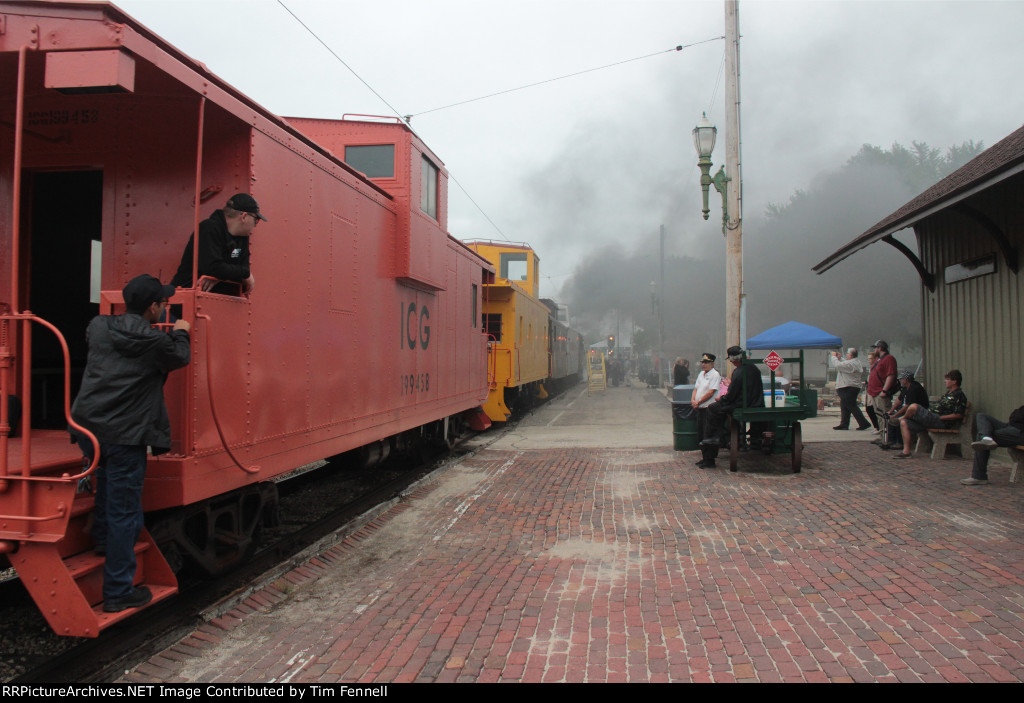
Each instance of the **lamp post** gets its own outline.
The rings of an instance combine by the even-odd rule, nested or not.
[[[704,113],[701,120],[692,132],[695,148],[698,154],[698,165],[701,171],[700,181],[702,190],[703,204],[703,217],[706,221],[709,217],[709,187],[712,183],[722,198],[722,230],[724,235],[727,231],[728,217],[728,206],[727,195],[728,183],[731,179],[725,174],[725,169],[722,165],[713,178],[709,173],[712,166],[711,155],[715,145],[717,134],[717,128],[709,121]]]

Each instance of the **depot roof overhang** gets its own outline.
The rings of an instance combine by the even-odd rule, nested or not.
[[[955,207],[977,221],[999,244],[1009,264],[1016,271],[1016,256],[1008,247],[1006,237],[990,219],[967,205],[964,201],[1000,182],[1024,172],[1024,126],[1010,135],[931,187],[813,267],[814,271],[820,275],[853,254],[880,240],[892,245],[906,255],[918,270],[924,284],[930,288],[934,285],[932,275],[924,269],[916,254],[892,236],[897,232],[912,226],[926,218],[944,210]]]

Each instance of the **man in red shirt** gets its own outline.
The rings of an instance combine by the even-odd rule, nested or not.
[[[878,361],[871,370],[868,381],[867,392],[870,404],[874,409],[879,418],[891,409],[893,402],[892,398],[897,388],[897,364],[895,358],[890,354],[887,342],[883,340],[877,340],[872,347],[879,357]]]

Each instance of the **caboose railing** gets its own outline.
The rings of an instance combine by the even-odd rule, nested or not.
[[[19,536],[26,539],[32,536],[31,524],[69,517],[70,501],[58,498],[51,508],[42,508],[33,501],[33,485],[60,484],[77,488],[77,482],[93,473],[100,457],[98,439],[90,432],[73,421],[70,409],[70,355],[66,340],[58,329],[46,320],[26,311],[22,313],[3,312],[0,316],[0,495],[16,488],[20,491],[19,512],[15,514],[1,514],[0,519],[24,522],[24,527]],[[68,425],[93,443],[93,459],[83,472],[73,475],[66,473],[60,476],[33,476],[31,458],[31,372],[32,322],[51,330],[61,346],[64,370],[64,414]],[[22,402],[21,433],[22,454],[20,474],[11,474],[9,458],[11,426],[9,420],[9,404],[15,355],[12,350],[11,333],[14,326],[18,328],[21,347]],[[37,514],[42,509],[46,514]]]

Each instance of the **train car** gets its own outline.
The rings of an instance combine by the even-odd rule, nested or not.
[[[271,478],[304,464],[359,448],[375,457],[428,440],[444,442],[467,416],[479,424],[479,405],[488,397],[487,340],[479,325],[485,290],[494,281],[493,266],[447,233],[447,174],[442,163],[405,124],[361,119],[320,120],[286,119],[270,113],[110,4],[89,2],[0,2],[0,353],[0,545],[56,633],[88,637],[136,610],[101,612],[102,562],[84,529],[93,508],[79,450],[68,442],[67,411],[85,363],[84,329],[93,315],[122,313],[121,287],[134,276],[145,272],[169,280],[191,231],[236,192],[252,193],[269,219],[252,236],[251,261],[256,287],[245,297],[180,288],[170,302],[177,315],[192,322],[192,363],[170,374],[164,389],[172,426],[172,451],[148,461],[143,500],[150,532],[142,534],[137,582],[148,584],[156,601],[176,592],[173,565],[186,559],[214,572],[250,552],[276,497]],[[11,428],[15,396],[22,402],[22,420]]]
[[[489,347],[488,374],[490,392],[483,408],[490,421],[504,422],[528,409],[548,395],[544,385],[549,375],[549,308],[538,300],[539,274],[539,258],[527,244],[472,240],[465,243],[497,268],[497,279],[484,287],[483,326],[487,334]]]
[[[549,390],[559,393],[580,382],[584,369],[583,360],[584,352],[582,335],[569,326],[567,308],[553,300],[545,298],[540,300],[549,308]]]

